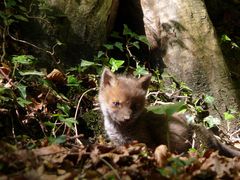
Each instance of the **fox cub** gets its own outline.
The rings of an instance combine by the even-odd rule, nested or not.
[[[121,75],[114,75],[109,69],[105,68],[102,74],[99,93],[99,99],[100,105],[104,118],[104,126],[107,134],[112,142],[117,145],[121,145],[129,143],[135,140],[144,143],[153,148],[161,144],[167,145],[170,151],[180,153],[187,152],[191,146],[193,133],[194,134],[195,132],[205,146],[218,150],[221,154],[232,157],[235,156],[240,156],[240,152],[235,149],[221,143],[213,136],[213,134],[203,127],[195,125],[189,125],[184,118],[179,115],[174,115],[171,117],[155,114],[145,109],[145,97],[151,78],[151,74],[142,77],[138,79]]]

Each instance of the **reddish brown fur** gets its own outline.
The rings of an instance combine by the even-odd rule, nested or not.
[[[159,115],[149,112],[144,109],[146,92],[150,82],[151,75],[146,75],[139,79],[136,79],[132,77],[120,76],[114,75],[109,69],[105,69],[102,75],[99,94],[99,101],[104,117],[104,123],[105,129],[111,141],[117,145],[126,144],[134,140],[145,143],[150,147],[155,147],[158,145],[163,144],[167,145],[170,150],[174,152],[186,152],[191,145],[193,130],[197,133],[203,143],[209,147],[214,149],[218,149],[221,153],[230,156],[240,156],[240,153],[217,141],[212,134],[203,127],[192,125],[188,125],[184,118],[179,115],[176,115],[169,117],[163,115]]]

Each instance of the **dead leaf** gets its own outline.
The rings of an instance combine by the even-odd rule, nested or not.
[[[66,80],[65,76],[61,71],[57,69],[53,69],[52,72],[47,75],[47,79],[52,81],[58,84],[65,84],[65,80]]]
[[[221,156],[217,153],[219,152],[215,152],[211,153],[210,157],[206,159],[204,163],[202,165],[200,169],[200,171],[204,171],[209,170],[207,171],[211,170],[212,172],[216,172],[217,176],[217,178],[221,178],[226,177],[226,174],[229,177],[231,177],[231,173],[232,169],[234,166],[234,160],[233,162],[231,158],[228,158],[224,156]]]
[[[0,68],[1,73],[5,73],[3,75],[7,77],[8,78],[11,71],[10,67],[6,64],[5,63],[1,63],[2,66]]]
[[[167,160],[170,156],[170,154],[166,145],[161,145],[157,147],[154,152],[154,157],[157,163],[157,166],[162,167],[167,163]]]
[[[44,159],[52,163],[62,163],[66,156],[67,156],[69,152],[70,151],[65,148],[58,145],[53,144],[53,145],[48,146],[33,150],[34,154],[37,156],[39,156]]]

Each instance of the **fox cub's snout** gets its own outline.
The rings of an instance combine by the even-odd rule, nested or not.
[[[111,120],[116,122],[120,124],[127,123],[132,123],[140,115],[144,108],[145,100],[145,96],[150,83],[151,75],[152,74],[146,75],[139,79],[126,77],[124,76],[119,76],[112,73],[109,69],[105,68],[102,75],[101,79],[99,95],[99,99],[100,103],[104,116],[109,118]]]

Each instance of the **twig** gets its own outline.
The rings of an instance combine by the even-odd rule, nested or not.
[[[112,168],[112,170],[116,176],[117,179],[120,180],[121,180],[121,178],[116,169],[114,168],[113,167],[111,164],[104,159],[102,158],[99,159],[104,162],[111,170]]]
[[[13,117],[11,115],[11,119],[12,129],[12,134],[16,144],[17,144],[17,142],[16,138],[14,125],[13,121]]]
[[[11,35],[9,31],[9,28],[7,28],[7,30],[9,37],[13,39],[15,41],[23,43],[31,46],[37,49],[45,52],[51,55],[52,55],[54,54],[55,53],[50,51],[37,46],[38,45],[36,45],[24,40],[18,39]]]
[[[91,91],[98,89],[96,88],[92,88],[88,90],[83,93],[79,99],[78,102],[75,113],[74,120],[76,121],[80,105],[81,102],[83,97],[84,97],[84,95]],[[75,122],[74,125],[75,136],[80,136],[78,134],[77,125]],[[81,141],[78,139],[76,139],[77,143],[81,144],[82,145]]]
[[[60,70],[61,70],[63,69],[59,66],[59,62],[57,62],[55,55],[55,49],[59,44],[57,43],[52,46],[51,51],[47,50],[36,45],[24,40],[20,39],[17,38],[10,34],[9,29],[9,27],[7,27],[7,32],[9,37],[15,41],[29,45],[48,54],[51,56],[55,64],[57,65]]]
[[[230,134],[230,139],[236,139],[234,140],[238,139],[239,141],[239,138],[234,138],[233,136],[238,133],[240,132],[240,129],[238,129],[238,130]]]
[[[0,62],[1,61],[2,63],[6,54],[6,48],[5,50],[6,40],[6,36],[7,26],[4,26],[3,30],[2,39],[3,40],[2,43],[2,54]]]

